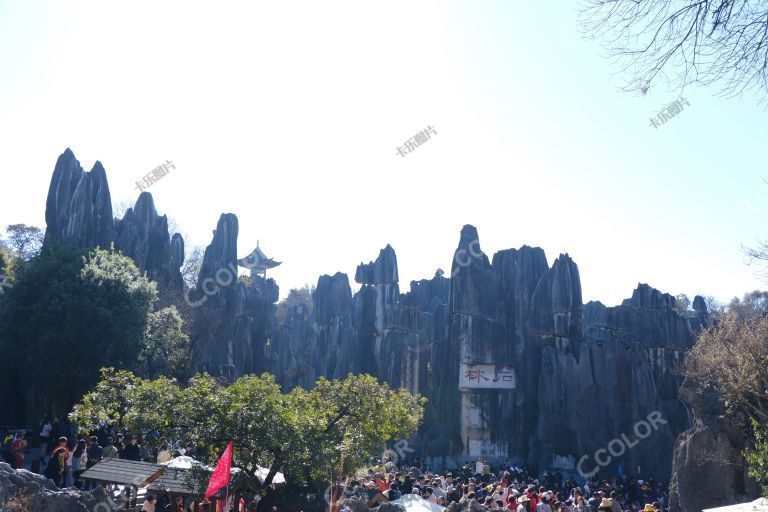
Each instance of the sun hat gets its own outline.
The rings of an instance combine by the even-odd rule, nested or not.
[[[612,509],[612,500],[608,498],[603,498],[598,508],[598,510],[608,510]]]

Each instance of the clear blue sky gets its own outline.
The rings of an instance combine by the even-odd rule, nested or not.
[[[403,289],[409,280],[430,277],[439,266],[448,271],[463,223],[477,225],[485,253],[526,244],[544,247],[550,262],[561,252],[569,252],[580,268],[585,299],[614,304],[629,296],[638,282],[647,282],[665,292],[713,295],[722,300],[764,286],[744,262],[740,247],[768,234],[766,225],[765,110],[754,97],[718,99],[716,88],[684,90],[691,107],[655,131],[648,119],[682,93],[661,86],[642,97],[619,91],[623,76],[597,43],[583,39],[578,29],[576,3],[484,1],[364,2],[255,2],[207,4],[184,2],[0,2],[0,148],[3,154],[0,223],[44,224],[45,196],[56,157],[69,146],[87,170],[99,159],[106,167],[115,204],[137,198],[136,181],[167,159],[177,168],[150,189],[160,211],[174,217],[190,244],[207,245],[220,213],[233,211],[240,219],[239,253],[246,255],[259,239],[264,251],[285,263],[273,272],[282,292],[339,270],[353,275],[356,264],[373,258],[389,242],[397,252]],[[396,155],[396,147],[429,124],[438,134],[405,158]]]

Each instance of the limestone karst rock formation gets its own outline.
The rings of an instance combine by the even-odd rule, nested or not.
[[[183,290],[183,285],[180,268],[184,260],[184,243],[182,237],[177,233],[169,237],[168,223],[165,215],[159,216],[156,210],[152,196],[147,192],[142,192],[139,197],[134,207],[127,210],[122,219],[115,219],[115,248],[132,258],[139,267],[147,272],[149,278],[163,285],[179,292]]]
[[[352,372],[365,372],[428,397],[424,425],[408,446],[436,467],[482,456],[569,474],[599,470],[606,474],[615,473],[620,464],[624,471],[670,478],[675,438],[692,425],[691,417],[678,392],[682,379],[678,369],[697,332],[708,320],[705,302],[697,296],[691,316],[678,314],[674,298],[642,283],[624,303],[610,308],[598,302],[583,303],[578,265],[568,254],[559,255],[550,265],[542,249],[525,246],[485,255],[476,228],[466,225],[461,231],[450,274],[412,282],[401,292],[395,250],[387,244],[372,262],[359,264],[354,278],[361,288],[353,295],[347,274],[324,275],[318,279],[311,311],[303,304],[290,309],[283,324],[277,326],[274,313],[280,290],[272,278],[237,279],[238,219],[232,214],[222,214],[205,253],[196,289],[183,293],[179,269],[185,256],[182,238],[168,233],[167,220],[157,214],[151,195],[143,192],[122,219],[112,220],[106,177],[100,164],[90,173],[83,172],[70,150],[58,159],[48,198],[46,240],[85,247],[116,245],[152,277],[191,306],[187,325],[194,347],[193,371],[204,371],[230,379],[248,373],[273,372],[284,387],[311,386],[320,377],[343,377]],[[647,436],[637,439],[635,426],[653,414],[662,419]],[[598,465],[593,454],[610,449],[605,466]],[[618,438],[627,446],[610,445]]]
[[[185,295],[194,312],[192,329],[195,369],[230,378],[249,373],[261,373],[267,369],[266,346],[270,343],[269,336],[273,328],[275,307],[279,294],[279,288],[271,278],[266,280],[259,276],[253,277],[249,287],[238,281],[237,254],[238,219],[232,214],[222,214],[219,220],[211,244],[206,248],[198,279],[197,293]]]
[[[595,468],[614,473],[619,467],[669,479],[672,451],[677,435],[690,426],[689,413],[676,392],[682,379],[678,371],[685,353],[691,346],[703,311],[688,319],[674,310],[675,299],[642,283],[621,306],[607,307],[595,302],[583,305],[578,267],[568,255],[560,255],[549,268],[543,250],[529,247],[498,252],[491,261],[482,251],[475,227],[463,227],[450,279],[440,276],[412,283],[408,293],[399,293],[396,255],[388,245],[374,262],[359,265],[355,276],[362,288],[352,297],[346,275],[321,276],[314,297],[314,314],[310,314],[303,305],[293,308],[267,348],[268,370],[278,375],[282,384],[310,386],[318,376],[342,377],[351,372],[369,372],[397,386],[404,386],[429,398],[423,430],[409,445],[435,465],[460,462],[471,456],[509,459],[541,469],[555,469],[565,473],[590,472]],[[626,439],[628,446],[613,445],[611,461],[602,468],[591,458],[582,461],[583,454],[591,454],[617,439]],[[653,415],[659,419],[650,435],[637,439],[635,425]],[[482,379],[509,381],[506,387],[496,387]]]
[[[691,406],[694,420],[693,426],[678,437],[673,455],[673,475],[670,485],[670,512],[699,512],[705,508],[711,508],[752,501],[760,495],[759,489],[754,480],[748,476],[744,457],[741,452],[747,445],[748,419],[726,416],[722,401],[715,391],[686,379],[681,388],[681,396]]]
[[[148,276],[170,290],[181,293],[183,286],[180,270],[184,260],[184,242],[178,232],[171,237],[168,230],[167,216],[158,216],[151,193],[142,192],[133,208],[129,208],[122,219],[113,219],[110,192],[104,167],[97,161],[90,172],[85,172],[69,147],[57,160],[50,186],[46,206],[46,225],[45,244],[55,243],[83,248],[101,247],[108,249],[113,243],[116,249],[131,257],[141,270],[147,271]]]
[[[97,161],[90,172],[85,172],[71,150],[68,148],[58,157],[52,178],[46,203],[46,243],[56,243],[81,247],[92,247],[99,246],[107,248],[114,239],[114,225],[110,192],[105,171],[101,163]]]

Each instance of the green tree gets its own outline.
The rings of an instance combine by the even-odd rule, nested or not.
[[[174,305],[153,312],[150,315],[142,351],[139,356],[142,373],[151,378],[155,378],[164,375],[170,376],[183,381],[187,376],[191,362],[191,350],[189,338],[183,331],[183,320]]]
[[[204,252],[202,248],[198,246],[194,246],[187,254],[181,269],[182,277],[186,288],[196,288],[198,277],[203,260]]]
[[[688,315],[691,308],[691,302],[689,298],[686,294],[678,294],[676,297],[675,305],[674,309],[680,314],[684,316]]]
[[[233,441],[234,465],[242,470],[236,485],[236,492],[249,496],[266,492],[277,471],[283,471],[289,481],[310,483],[319,488],[332,477],[343,455],[345,469],[349,471],[359,468],[373,455],[384,449],[387,440],[408,437],[415,432],[422,418],[424,400],[402,389],[394,390],[369,375],[351,375],[345,379],[330,381],[321,378],[313,390],[297,388],[283,395],[273,375],[244,376],[228,386],[207,375],[195,375],[184,389],[176,381],[163,377],[153,380],[142,379],[125,372],[109,369],[102,372],[102,381],[75,406],[70,418],[89,429],[104,421],[115,426],[123,426],[135,433],[158,431],[163,439],[193,441],[203,454],[205,463],[214,464],[229,441]],[[258,477],[260,467],[269,468],[263,484]],[[204,479],[205,475],[196,471],[194,478]],[[202,481],[197,481],[197,489],[205,488]]]
[[[4,294],[6,289],[12,287],[14,280],[14,270],[16,266],[16,260],[11,251],[6,247],[0,244],[0,296]]]
[[[749,473],[762,487],[762,495],[768,498],[768,427],[752,418],[750,420],[753,437],[753,446],[745,450],[744,454],[749,467]]]
[[[22,261],[26,261],[39,254],[41,249],[44,237],[44,233],[41,228],[24,224],[14,224],[6,226],[6,238],[3,244],[13,251],[14,255]]]
[[[99,368],[111,366],[132,369],[142,348],[150,311],[157,298],[156,287],[141,274],[130,258],[114,252],[98,249],[86,251],[70,247],[52,247],[46,248],[40,256],[31,260],[20,269],[13,287],[8,290],[1,325],[3,330],[1,353],[15,363],[7,366],[14,375],[14,380],[36,410],[27,410],[28,414],[41,414],[43,409],[68,410],[75,401],[99,379]]]
[[[686,378],[695,383],[698,389],[714,389],[721,400],[724,411],[723,415],[734,427],[747,432],[753,445],[743,453],[749,465],[749,472],[763,487],[764,493],[768,493],[768,436],[764,426],[768,420],[768,318],[766,314],[768,306],[768,294],[761,292],[753,292],[746,295],[742,300],[734,299],[728,310],[714,326],[702,332],[693,348],[686,357],[685,368]]]
[[[305,285],[303,287],[290,289],[290,290],[286,298],[278,303],[276,310],[276,316],[277,326],[283,323],[287,317],[288,311],[291,307],[301,304],[305,305],[308,312],[313,312],[313,301],[312,297],[315,290],[315,286]]]

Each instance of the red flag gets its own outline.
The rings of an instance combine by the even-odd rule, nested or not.
[[[212,475],[206,492],[204,497],[207,499],[229,483],[232,459],[232,442],[230,442],[217,464],[217,465]]]

